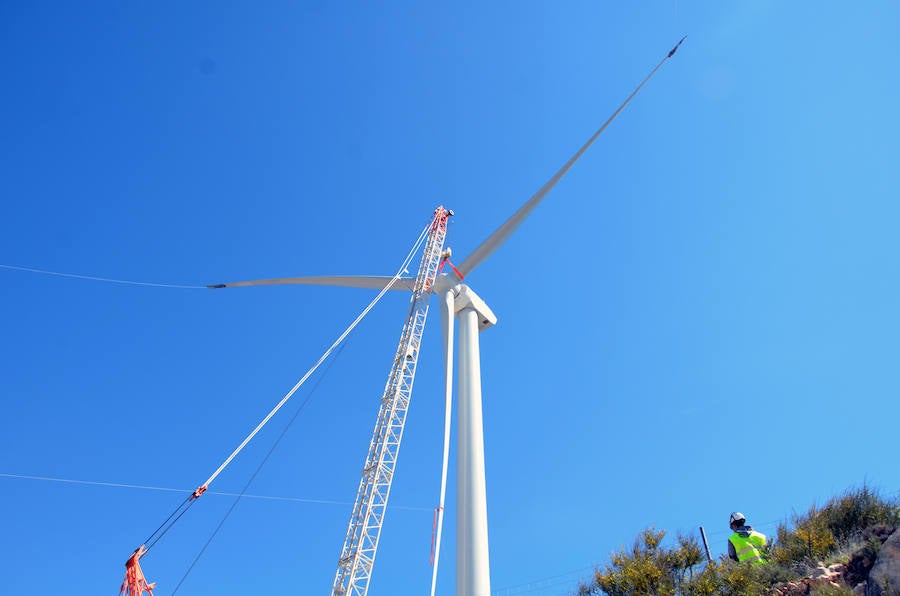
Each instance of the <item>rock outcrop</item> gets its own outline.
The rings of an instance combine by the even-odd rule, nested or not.
[[[871,569],[865,585],[865,596],[900,596],[900,530],[894,532],[882,545],[874,565]]]

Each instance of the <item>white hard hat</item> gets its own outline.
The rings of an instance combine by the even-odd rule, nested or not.
[[[729,525],[730,525],[736,522],[745,522],[746,520],[745,516],[740,512],[735,511],[731,513]]]

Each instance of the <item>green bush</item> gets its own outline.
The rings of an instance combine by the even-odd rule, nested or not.
[[[839,549],[860,538],[866,529],[879,524],[895,528],[900,522],[900,509],[896,500],[885,499],[864,485],[861,489],[852,489],[837,497],[833,497],[822,507],[812,506],[806,514],[793,516],[791,529],[785,523],[778,526],[776,543],[772,555],[775,562],[784,565],[813,564],[824,559]]]
[[[759,595],[768,593],[775,584],[789,581],[799,578],[798,574],[777,565],[769,565],[755,566],[737,563],[725,558],[716,563],[708,566],[696,577],[694,581],[687,584],[683,594],[693,596],[710,596],[714,595],[743,596]]]
[[[610,556],[610,562],[604,570],[596,572],[592,582],[579,585],[577,593],[582,596],[601,593],[616,596],[672,595],[687,593],[684,588],[693,581],[694,569],[704,560],[698,538],[679,534],[673,547],[664,546],[665,531],[648,528],[641,532],[630,549],[622,548]]]
[[[660,547],[666,532],[647,528],[637,537],[630,552],[622,549],[611,556],[610,563],[603,573],[597,573],[595,577],[595,586],[604,593],[613,596],[668,594],[675,594],[674,579],[672,572],[673,562],[676,558],[670,550]]]
[[[802,562],[813,563],[823,558],[834,550],[837,544],[834,534],[820,515],[816,507],[812,506],[806,515],[795,515],[793,521],[793,528],[789,528],[783,524],[778,525],[776,544],[772,550],[771,559],[775,562],[782,565],[790,565]]]
[[[838,543],[857,536],[864,530],[875,525],[886,525],[896,527],[900,521],[900,507],[895,499],[884,499],[877,492],[870,489],[864,485],[861,489],[851,490],[838,497],[834,497],[819,511],[818,515],[832,532]]]

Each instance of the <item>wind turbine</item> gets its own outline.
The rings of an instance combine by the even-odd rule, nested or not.
[[[509,218],[456,267],[451,264],[452,273],[439,273],[445,261],[449,263],[450,249],[442,250],[451,212],[439,206],[434,214],[417,277],[341,276],[291,277],[218,284],[208,287],[221,288],[289,284],[323,285],[375,289],[412,290],[410,310],[385,391],[332,591],[332,596],[351,594],[364,596],[368,588],[409,400],[430,294],[438,294],[440,298],[445,374],[445,424],[442,480],[436,532],[432,595],[435,589],[443,516],[452,399],[453,347],[457,320],[459,328],[458,348],[457,513],[456,592],[458,596],[488,596],[490,592],[487,510],[484,458],[479,333],[497,323],[497,318],[488,306],[463,280],[506,241],[667,60],[673,56],[685,38],[681,38],[613,113],[549,180]]]

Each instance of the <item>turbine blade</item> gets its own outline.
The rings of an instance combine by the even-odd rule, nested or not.
[[[310,277],[290,277],[227,283],[206,286],[211,289],[268,285],[295,284],[352,287],[381,290],[390,283],[393,278],[385,276],[314,276]],[[390,290],[413,290],[415,282],[414,278],[403,277],[396,280]]]
[[[672,56],[684,40],[684,37],[656,66],[633,91],[618,108],[573,156],[564,164],[560,170],[505,222],[473,251],[457,268],[464,276],[468,275],[506,241],[550,191],[587,150],[664,63]]]

